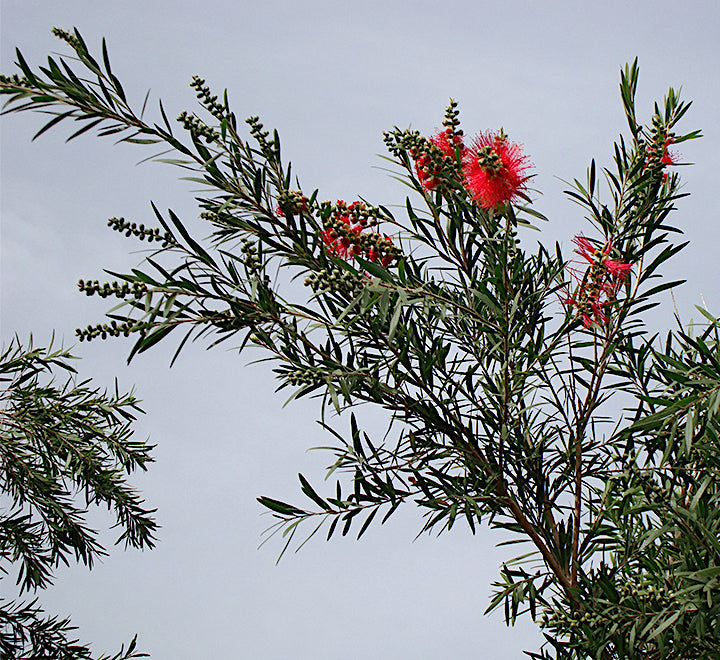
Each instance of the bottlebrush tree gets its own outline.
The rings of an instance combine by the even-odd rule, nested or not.
[[[629,130],[613,147],[612,166],[599,171],[593,160],[584,182],[575,180],[567,195],[582,208],[572,256],[523,239],[525,229],[543,216],[534,208],[528,185],[532,170],[527,154],[501,130],[465,137],[455,101],[447,107],[440,132],[430,137],[396,127],[384,135],[392,164],[413,191],[402,213],[364,201],[320,201],[317,191],[303,191],[282,159],[278,134],[267,131],[256,116],[246,120],[247,139],[227,101],[214,95],[200,77],[192,78],[201,109],[180,114],[176,128],[160,103],[158,124],[131,107],[111,68],[104,42],[100,62],[92,56],[80,34],[56,30],[80,63],[59,57],[35,72],[18,52],[18,74],[1,78],[0,89],[8,98],[5,112],[38,111],[53,115],[37,135],[68,119],[81,125],[70,138],[92,129],[125,142],[159,145],[176,153],[172,163],[197,172],[199,214],[213,227],[210,239],[193,237],[175,213],[154,208],[154,226],[112,218],[110,228],[155,245],[143,268],[116,274],[114,282],[79,281],[83,293],[122,299],[104,322],[77,330],[81,341],[122,335],[136,338],[129,358],[174,334],[182,334],[175,357],[188,340],[237,341],[241,350],[260,349],[274,362],[279,385],[295,397],[316,396],[323,412],[337,412],[347,431],[325,425],[333,441],[331,472],[340,478],[328,493],[299,476],[306,505],[259,498],[274,514],[286,547],[315,533],[362,535],[373,522],[385,523],[402,504],[419,506],[424,515],[423,531],[447,531],[460,524],[501,528],[526,544],[522,555],[503,564],[488,611],[502,606],[509,625],[525,611],[543,628],[547,642],[532,658],[706,658],[720,654],[719,438],[720,376],[718,321],[704,310],[706,325],[692,335],[680,328],[661,337],[647,333],[642,317],[674,283],[661,278],[661,266],[683,248],[669,219],[679,195],[675,146],[701,133],[679,133],[676,126],[689,107],[672,87],[645,124],[636,113],[637,61],[621,69],[620,90]],[[389,429],[381,439],[371,437],[354,413],[358,404],[375,404],[389,413]]]

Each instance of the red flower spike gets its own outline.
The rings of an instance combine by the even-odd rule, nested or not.
[[[346,215],[336,215],[335,222],[339,221],[347,228],[341,233],[332,226],[327,227],[321,234],[324,242],[330,253],[345,259],[353,256],[353,250],[356,241],[362,230],[362,226],[359,224],[351,226],[349,217]],[[338,208],[344,210],[342,202],[338,202]]]
[[[662,149],[655,145],[648,145],[646,148],[646,155],[644,169],[653,163],[661,168],[677,165],[679,161],[680,155],[675,152],[669,151],[669,146],[674,143],[674,136],[669,136],[663,142]],[[668,172],[663,172],[662,178],[664,183],[668,178]]]
[[[446,157],[455,159],[456,155],[456,146],[460,146],[461,155],[463,154],[464,148],[461,135],[452,135],[452,130],[448,128],[439,132],[429,140],[441,150]]]
[[[624,282],[631,268],[630,264],[625,263],[615,260],[604,258],[603,264],[614,280],[620,283]]]
[[[429,164],[431,159],[427,152],[418,154],[414,153],[410,153],[415,158],[416,172],[418,179],[425,190],[430,191],[434,190],[440,183],[442,178],[442,170],[438,167],[431,167]],[[441,151],[444,157],[450,159],[455,163],[456,155],[456,146],[460,146],[461,156],[465,150],[462,141],[462,136],[458,135],[453,135],[451,129],[444,129],[430,138],[430,142]]]
[[[663,151],[660,163],[664,165],[676,165],[680,156],[677,153],[668,151],[668,147],[674,142],[674,138],[668,137],[664,142],[663,147]]]
[[[363,231],[368,226],[373,227],[376,223],[368,213],[367,208],[363,202],[354,202],[347,205],[340,199],[332,209],[329,217],[324,220],[324,228],[321,234],[327,253],[347,260],[357,257],[362,257],[372,261],[379,261],[385,268],[394,260],[392,242],[390,237],[381,237],[376,233],[367,233]]]
[[[524,189],[528,177],[525,172],[531,167],[527,156],[523,155],[520,145],[510,142],[502,131],[498,133],[487,132],[479,134],[474,140],[471,147],[466,148],[463,159],[463,171],[466,189],[483,209],[490,210],[505,202],[513,202]]]
[[[597,250],[590,240],[581,235],[578,235],[573,238],[572,243],[577,246],[575,252],[592,264],[595,260],[595,255],[597,254]]]
[[[583,273],[575,269],[570,269],[573,277],[579,284],[574,294],[568,293],[561,301],[566,307],[574,307],[580,316],[584,327],[590,329],[607,324],[609,320],[608,309],[615,300],[621,286],[626,280],[632,266],[617,259],[609,259],[612,248],[612,241],[607,241],[602,249],[597,248],[590,240],[579,234],[573,240],[577,252],[589,265]]]

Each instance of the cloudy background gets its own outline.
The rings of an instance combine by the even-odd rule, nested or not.
[[[563,197],[563,179],[582,178],[591,157],[608,164],[613,139],[625,128],[617,86],[620,66],[640,57],[639,112],[644,118],[671,84],[695,103],[680,129],[703,128],[705,139],[681,145],[683,159],[696,164],[680,171],[692,198],[681,200],[674,219],[693,243],[665,273],[689,280],[676,298],[679,311],[687,322],[703,299],[713,312],[720,312],[717,272],[718,221],[720,13],[716,0],[679,2],[455,2],[279,1],[137,2],[3,0],[0,4],[2,73],[12,73],[15,45],[34,66],[64,46],[50,35],[51,26],[78,27],[94,50],[106,36],[114,69],[138,107],[148,87],[173,117],[194,104],[190,75],[200,74],[217,90],[227,87],[237,115],[257,114],[280,131],[284,152],[307,191],[319,187],[321,199],[365,199],[401,204],[405,190],[382,171],[382,130],[409,124],[427,134],[439,127],[449,96],[458,99],[466,133],[503,127],[513,140],[523,143],[536,168],[537,208],[552,218],[543,237],[567,245],[574,234],[588,229],[578,208]],[[521,658],[523,649],[536,649],[540,637],[529,620],[508,631],[500,615],[482,617],[500,562],[510,556],[485,529],[474,537],[460,526],[444,536],[414,539],[422,520],[411,508],[360,539],[315,540],[275,565],[280,545],[272,541],[258,550],[261,533],[271,522],[254,499],[260,494],[300,502],[297,471],[319,482],[330,457],[306,449],[326,443],[311,403],[285,406],[266,370],[229,351],[191,346],[171,370],[172,342],[125,365],[129,343],[99,341],[75,346],[82,373],[105,385],[135,386],[147,412],[136,429],[157,444],[157,464],[134,480],[157,511],[162,528],[157,549],[145,553],[117,549],[90,573],[83,568],[61,569],[56,586],[41,597],[51,612],[69,614],[98,651],[112,651],[137,632],[141,647],[155,658]],[[193,227],[197,212],[190,187],[171,166],[138,162],[150,152],[86,135],[66,146],[67,129],[55,129],[31,144],[41,116],[2,117],[2,341],[34,334],[37,343],[47,343],[54,329],[57,341],[74,346],[74,328],[100,321],[106,305],[78,294],[74,284],[80,277],[102,279],[102,268],[124,270],[141,262],[136,245],[104,227],[109,216],[152,222],[149,200],[173,209]],[[659,327],[671,321],[672,304],[649,319]]]

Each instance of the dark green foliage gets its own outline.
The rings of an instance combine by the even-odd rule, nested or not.
[[[152,460],[148,443],[132,440],[131,424],[140,410],[133,394],[106,393],[74,380],[73,357],[68,351],[25,347],[14,340],[0,356],[0,492],[5,502],[0,520],[0,570],[7,575],[16,574],[20,594],[50,586],[56,566],[76,561],[91,567],[97,558],[107,554],[85,519],[89,505],[103,505],[113,512],[120,532],[117,543],[138,548],[153,547],[157,525],[138,493],[127,484],[126,476],[138,468],[145,470]],[[10,658],[91,658],[90,649],[67,636],[74,630],[68,619],[46,618],[34,602],[27,604],[0,599],[0,656]],[[114,659],[139,657],[133,640],[127,650],[122,650]],[[57,369],[69,374],[59,385],[52,379]]]
[[[585,183],[575,180],[567,194],[582,208],[594,234],[583,241],[587,269],[572,279],[560,249],[527,248],[522,231],[544,216],[529,205],[482,209],[464,187],[460,146],[452,157],[425,136],[396,128],[384,137],[400,177],[413,191],[402,220],[383,206],[364,203],[362,228],[342,219],[348,207],[305,195],[282,161],[278,134],[265,129],[257,116],[247,120],[250,140],[243,138],[225,93],[221,102],[197,76],[191,83],[210,121],[186,112],[179,116],[187,139],[176,138],[160,104],[161,123],[147,123],[131,110],[105,55],[103,68],[91,57],[80,35],[61,34],[95,79],[85,83],[62,58],[35,74],[18,53],[23,78],[2,78],[0,92],[9,95],[6,112],[43,109],[56,115],[44,129],[70,118],[126,141],[163,144],[178,153],[178,159],[158,158],[196,172],[191,180],[204,187],[197,204],[214,229],[209,242],[194,238],[175,214],[153,208],[158,229],[130,228],[129,235],[163,237],[164,242],[139,270],[113,274],[116,284],[82,284],[84,293],[134,292],[109,318],[137,337],[129,358],[155,345],[178,327],[184,332],[177,353],[189,339],[207,337],[213,345],[232,338],[244,350],[262,349],[292,397],[319,396],[334,458],[330,471],[341,477],[327,495],[300,475],[305,508],[262,496],[289,548],[304,521],[317,521],[307,539],[326,524],[327,534],[363,534],[372,522],[386,522],[402,503],[418,505],[426,516],[423,531],[448,530],[463,520],[474,531],[481,522],[513,532],[529,551],[504,565],[489,609],[503,606],[508,624],[526,611],[544,627],[548,644],[535,658],[701,658],[718,654],[716,588],[718,557],[717,457],[720,374],[716,320],[711,318],[695,339],[685,332],[670,333],[664,345],[646,333],[641,316],[673,282],[658,281],[661,266],[685,247],[670,240],[679,230],[667,223],[680,193],[667,146],[700,136],[699,132],[677,135],[676,126],[688,109],[673,88],[645,126],[636,115],[637,62],[622,70],[620,90],[631,134],[614,145],[614,167],[599,172],[593,160]],[[348,437],[328,425],[324,412],[356,409],[362,403],[379,405],[389,413],[390,425],[383,439],[373,440],[351,413]],[[440,183],[430,190],[419,181],[414,161],[420,151]],[[451,101],[443,126],[462,137],[456,105]],[[92,326],[80,336],[120,334]],[[384,248],[385,261],[372,258],[370,248]],[[392,243],[378,232],[392,232]]]

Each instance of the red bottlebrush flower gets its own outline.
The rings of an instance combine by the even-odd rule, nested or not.
[[[667,149],[674,141],[673,137],[668,137],[664,142],[663,146],[662,155],[660,163],[664,165],[676,165],[680,156],[675,152],[671,152]]]
[[[615,260],[605,258],[602,263],[607,270],[613,280],[618,283],[624,282],[631,268],[630,264],[625,263]]]
[[[466,189],[484,210],[489,210],[505,202],[513,202],[524,189],[528,177],[525,173],[531,166],[526,155],[522,154],[521,146],[507,140],[507,136],[502,131],[497,133],[488,132],[479,134],[473,141],[472,146],[466,149],[463,159],[463,171]]]
[[[377,221],[363,202],[354,202],[348,205],[340,199],[336,204],[331,206],[329,202],[322,204],[325,208],[330,207],[330,211],[323,221],[324,226],[321,235],[327,253],[337,256],[346,260],[356,257],[362,257],[370,261],[379,261],[385,268],[394,260],[399,252],[394,246],[391,238],[386,236],[382,237],[375,231],[366,233],[364,229],[376,226]]]
[[[584,327],[590,329],[596,326],[604,326],[609,322],[608,309],[614,301],[622,284],[626,280],[631,268],[630,264],[609,257],[613,247],[611,241],[607,241],[602,249],[597,248],[593,243],[582,235],[578,235],[572,240],[576,247],[576,252],[590,265],[582,272],[575,269],[570,269],[572,276],[579,284],[574,294],[568,293],[561,302],[568,307],[574,307],[582,319]]]
[[[431,142],[441,150],[446,157],[454,159],[456,158],[456,146],[460,147],[461,157],[464,149],[461,135],[453,135],[452,130],[449,128],[439,132],[430,139]]]
[[[595,255],[597,254],[597,250],[590,240],[581,235],[578,235],[573,238],[572,242],[577,246],[575,252],[592,264],[595,260]]]
[[[431,191],[435,189],[440,182],[438,169],[428,167],[429,158],[427,156],[421,155],[416,160],[415,168],[418,179],[425,190]]]
[[[624,281],[625,277],[631,268],[630,264],[608,258],[612,249],[612,241],[607,241],[602,251],[595,247],[591,241],[582,235],[577,235],[572,241],[576,246],[576,253],[583,257],[590,265],[599,264],[609,273],[610,277],[613,281]]]
[[[431,191],[435,189],[441,182],[443,175],[443,168],[441,162],[429,152],[425,152],[417,155],[413,154],[416,159],[415,166],[417,177],[421,184],[426,190]],[[448,128],[435,134],[430,140],[431,144],[438,148],[441,151],[444,158],[450,159],[455,163],[456,155],[456,146],[460,146],[461,156],[464,151],[461,135],[453,135],[452,130]]]
[[[327,228],[322,233],[323,240],[329,252],[342,258],[347,259],[352,257],[360,251],[351,236],[338,234],[333,228]],[[360,229],[356,227],[350,227],[347,222],[350,233],[360,235]]]
[[[677,165],[680,157],[678,153],[669,150],[669,146],[674,143],[674,136],[668,136],[663,142],[661,147],[657,145],[648,145],[646,148],[646,155],[644,169],[650,166],[655,166],[662,169],[667,166],[672,166]],[[662,180],[666,181],[668,177],[668,173],[663,171]]]
[[[344,259],[348,259],[359,253],[360,249],[358,245],[364,224],[361,220],[352,225],[348,215],[341,215],[337,214],[333,225],[326,227],[321,234],[329,253],[339,256]],[[343,202],[339,201],[337,206],[341,209],[346,208]],[[347,210],[352,210],[349,206]]]
[[[666,151],[663,155],[660,162],[665,165],[677,165],[678,156],[677,154]]]
[[[377,246],[372,246],[368,248],[366,255],[369,261],[379,261],[383,267],[387,268],[391,264],[395,257],[392,253],[385,251],[389,248],[392,249],[392,238],[388,236],[384,236],[383,238],[377,238]]]

